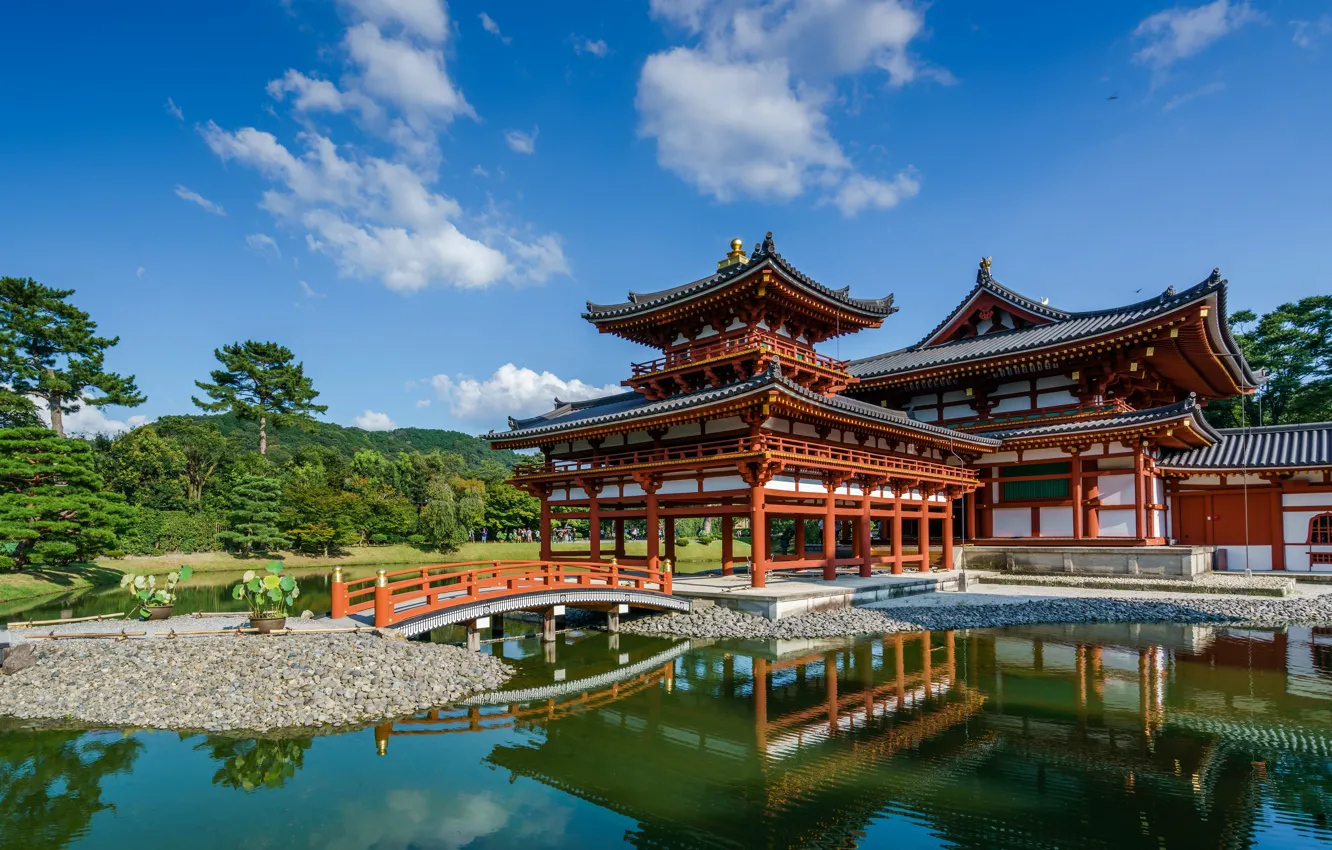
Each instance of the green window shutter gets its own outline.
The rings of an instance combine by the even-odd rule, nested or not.
[[[1067,499],[1070,493],[1068,478],[1053,479],[1001,481],[1001,501],[1013,501],[1037,499]],[[1051,462],[1007,467],[1000,468],[1000,478],[1021,478],[1026,476],[1068,474],[1071,470],[1071,462]]]

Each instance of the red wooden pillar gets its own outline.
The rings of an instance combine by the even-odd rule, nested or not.
[[[922,497],[918,527],[918,548],[921,558],[919,571],[925,573],[930,571],[930,559],[929,550],[930,538],[929,532],[930,508],[930,498],[931,494],[927,488],[922,487],[921,493]]]
[[[953,568],[953,499],[950,491],[945,490],[945,495],[948,500],[945,504],[945,510],[942,523],[942,555],[941,570],[948,571]]]
[[[1089,503],[1085,515],[1085,536],[1090,539],[1099,537],[1099,511],[1095,504],[1099,499],[1099,492],[1098,479],[1094,476],[1084,483],[1085,501]]]
[[[1272,478],[1270,482],[1273,488],[1270,492],[1270,505],[1271,561],[1273,570],[1286,570],[1284,558],[1285,548],[1282,502],[1282,487],[1280,479]]]
[[[1150,535],[1146,524],[1145,491],[1145,474],[1143,448],[1140,442],[1134,447],[1134,485],[1136,537],[1142,540]]]
[[[552,556],[551,531],[551,508],[549,500],[550,493],[548,491],[542,494],[540,506],[540,538],[539,559],[544,560],[550,560]]]
[[[922,649],[922,676],[924,685],[926,700],[932,696],[931,686],[933,677],[932,670],[931,641],[931,632],[927,630],[921,633]]]
[[[980,485],[975,495],[979,500],[978,505],[980,509],[980,524],[978,530],[978,537],[989,540],[993,535],[993,521],[992,506],[993,492],[988,469],[982,469],[980,476]]]
[[[767,531],[768,527],[763,486],[752,486],[751,491],[751,507],[750,511],[751,529],[751,587],[766,587],[767,551]]]
[[[1079,451],[1073,448],[1072,452],[1070,492],[1073,507],[1072,526],[1074,539],[1082,539],[1084,532],[1084,511],[1083,506],[1082,463]]]
[[[734,568],[733,543],[733,515],[728,513],[723,516],[721,523],[722,545],[722,567],[723,575],[732,575]]]
[[[613,521],[614,535],[614,557],[621,560],[625,555],[626,551],[625,546],[625,522],[623,518],[617,518]]]
[[[675,541],[675,519],[673,516],[664,518],[663,526],[665,558],[669,560],[673,566],[676,562]]]
[[[902,530],[903,526],[903,500],[905,493],[903,489],[895,487],[894,492],[895,496],[893,510],[891,532],[892,537],[891,546],[892,561],[891,570],[893,575],[901,574],[904,568],[902,560],[903,556]]]
[[[795,523],[794,528],[793,553],[797,559],[803,560],[805,556],[805,519],[803,515],[797,515],[794,520]]]
[[[600,560],[601,540],[599,493],[599,488],[595,490],[588,488],[586,490],[589,500],[589,560],[594,561]]]
[[[755,710],[756,742],[760,753],[766,752],[767,739],[766,730],[767,717],[768,661],[764,658],[758,657],[753,659],[753,695]]]
[[[824,656],[826,697],[829,728],[829,735],[836,735],[838,718],[838,691],[837,654],[829,652]]]
[[[826,487],[828,491],[825,501],[825,514],[823,534],[823,556],[824,560],[823,573],[824,580],[833,580],[836,576],[835,566],[836,548],[836,512],[835,485],[830,484]]]
[[[862,509],[858,527],[857,540],[861,562],[859,570],[859,576],[867,578],[872,574],[871,497],[870,492],[871,487],[868,481],[862,481]]]
[[[977,490],[964,494],[965,514],[965,523],[963,537],[964,541],[967,539],[974,539],[978,536],[978,530],[976,524],[976,519],[977,515],[976,508]]]
[[[658,502],[655,487],[644,486],[647,491],[646,514],[646,553],[647,567],[652,570],[656,570],[660,568],[658,524]]]

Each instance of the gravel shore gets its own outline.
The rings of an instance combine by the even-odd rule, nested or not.
[[[282,728],[355,725],[427,711],[477,691],[498,689],[509,676],[511,670],[499,659],[449,646],[413,642],[364,634],[322,634],[275,637],[205,637],[166,639],[51,641],[34,642],[35,665],[10,676],[0,676],[0,716],[78,721],[98,725],[206,731],[242,730],[258,732]]]
[[[623,632],[705,638],[813,638],[912,631],[987,628],[1032,624],[1123,623],[1169,622],[1178,623],[1227,623],[1279,628],[1290,624],[1332,624],[1332,596],[1324,596],[1278,599],[1241,598],[1168,600],[1085,597],[1035,600],[1002,604],[896,604],[878,609],[856,608],[810,614],[774,621],[720,607],[702,608],[688,614],[673,614],[634,620],[621,625]]]

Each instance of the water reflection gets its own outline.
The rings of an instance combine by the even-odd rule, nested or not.
[[[629,841],[636,846],[743,847],[880,846],[911,833],[926,845],[983,846],[1245,847],[1327,840],[1332,786],[1332,690],[1325,672],[1332,637],[1308,628],[1273,634],[1160,625],[1144,626],[1038,627],[991,632],[944,632],[855,640],[718,644],[696,641],[675,660],[600,687],[573,687],[568,694],[456,709],[375,730],[381,753],[392,738],[519,728],[531,734],[490,748],[484,762],[637,820]]]
[[[210,735],[194,747],[205,752],[220,764],[212,780],[212,784],[249,792],[264,788],[272,789],[281,787],[303,767],[305,751],[309,749],[312,742],[310,738],[246,740]]]

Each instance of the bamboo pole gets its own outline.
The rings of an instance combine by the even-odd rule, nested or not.
[[[51,639],[55,640],[66,639],[122,639],[132,637],[141,637],[147,635],[147,632],[127,632],[123,629],[119,632],[70,633],[60,634],[54,632],[44,635],[27,636],[24,638],[30,640],[41,639]]]
[[[115,614],[102,614],[77,618],[36,621],[27,621],[11,622],[7,624],[7,628],[14,629],[29,628],[38,626],[62,624],[117,619],[125,619],[126,615],[122,613]]]

